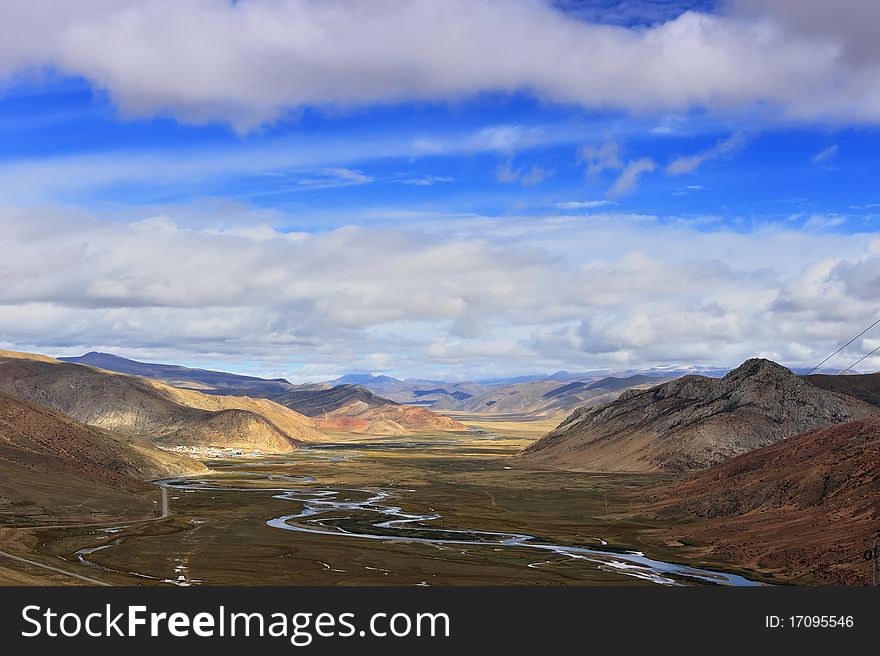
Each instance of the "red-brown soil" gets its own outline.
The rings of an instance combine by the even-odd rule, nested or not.
[[[0,395],[0,514],[5,522],[13,524],[43,523],[53,518],[67,521],[86,516],[118,517],[152,512],[156,506],[149,496],[155,489],[147,480],[167,476],[208,471],[201,463],[188,457],[164,452],[137,439],[82,424],[46,407]]]
[[[880,538],[880,418],[873,417],[799,435],[740,456],[689,477],[655,488],[650,511],[682,521],[681,525],[663,532],[661,538],[668,544],[678,541],[703,547],[711,557],[747,567],[769,571],[797,581],[855,585],[864,585],[870,582],[870,566],[861,556],[874,539]]]

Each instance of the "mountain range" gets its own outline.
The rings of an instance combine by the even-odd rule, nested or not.
[[[320,420],[321,429],[378,435],[406,435],[416,431],[436,431],[465,432],[469,428],[451,418],[436,414],[423,408],[404,405],[376,395],[360,385],[340,384],[333,386],[308,386],[290,391],[273,399],[279,403],[305,415]]]
[[[870,416],[877,412],[877,408],[857,398],[817,386],[777,364],[764,359],[751,359],[720,379],[697,376],[686,376],[646,390],[630,389],[613,402],[591,408],[582,407],[574,412],[553,431],[523,451],[520,458],[534,466],[549,466],[586,471],[673,472],[694,471],[804,432]]]
[[[424,430],[451,431],[466,431],[466,427],[451,419],[420,408],[401,407],[397,402],[382,397],[359,385],[338,382],[295,385],[284,379],[265,379],[212,370],[196,369],[175,365],[139,362],[107,353],[91,352],[81,356],[58,359],[68,363],[86,365],[106,371],[159,381],[174,388],[172,395],[185,404],[208,410],[247,410],[266,417],[284,432],[293,445],[296,441],[319,441],[325,438],[307,430],[311,428],[359,434],[390,435],[405,435]],[[249,422],[249,416],[230,416],[215,419],[216,426],[205,430],[211,435],[210,440],[217,443],[227,429],[256,433],[261,428]],[[284,450],[284,437],[270,437],[271,429],[263,426],[265,447],[275,451]],[[396,380],[389,377],[355,376],[353,380],[379,379]],[[284,413],[277,405],[285,406],[294,413]],[[301,414],[314,419],[293,418]],[[240,422],[242,426],[234,426],[229,422]],[[199,442],[194,435],[188,441]],[[148,387],[160,387],[147,383]]]
[[[35,354],[0,351],[0,509],[3,519],[14,525],[44,525],[62,521],[116,521],[153,515],[157,510],[156,489],[148,480],[209,471],[196,457],[217,448],[242,452],[285,453],[307,443],[335,440],[342,433],[408,434],[409,430],[459,431],[468,429],[457,422],[419,407],[402,406],[356,386],[318,386],[307,392],[285,382],[284,402],[307,410],[309,416],[268,398],[229,395],[237,382],[229,376],[211,394],[174,387],[157,379],[125,374]],[[188,376],[188,369],[150,365],[156,378],[172,370],[176,376]],[[138,362],[101,358],[101,364],[137,369]],[[260,380],[246,379],[247,389],[258,390]],[[204,380],[213,372],[195,371]]]
[[[327,437],[319,432],[315,421],[269,400],[240,397],[210,395],[179,389],[155,380],[108,372],[90,367],[27,354],[0,352],[0,393],[51,407],[84,424],[148,438],[154,443],[168,446],[221,447],[269,452],[292,451],[299,442],[322,442]]]
[[[247,396],[272,399],[302,413],[294,403],[296,399],[310,398],[309,403],[326,394],[326,399],[321,402],[322,413],[350,416],[353,408],[343,409],[351,398],[351,386],[357,386],[390,404],[382,413],[371,411],[372,416],[361,417],[350,426],[385,434],[397,434],[401,431],[421,430],[431,416],[392,408],[391,404],[423,407],[435,412],[459,412],[492,416],[524,414],[562,418],[576,408],[612,401],[622,391],[632,388],[646,388],[686,374],[723,375],[727,370],[714,368],[672,367],[617,372],[611,375],[606,371],[592,371],[577,373],[562,371],[547,375],[532,375],[486,381],[452,382],[418,378],[398,379],[391,376],[366,373],[349,374],[329,381],[296,385],[282,378],[268,379],[176,365],[140,362],[108,353],[90,352],[81,356],[58,358],[63,361],[87,365],[109,371],[159,380],[175,387],[215,395]],[[374,398],[368,404],[374,409],[382,404]],[[394,415],[393,423],[389,423],[381,414]],[[447,422],[439,420],[436,427],[441,430]],[[348,391],[328,392],[338,386]],[[339,407],[333,407],[334,399],[339,401]]]
[[[463,424],[426,408],[500,417],[549,417],[569,413],[556,428],[512,458],[515,468],[607,472],[660,472],[679,475],[640,490],[629,512],[663,519],[668,527],[651,533],[667,547],[701,549],[715,558],[808,581],[859,582],[864,573],[850,561],[876,534],[880,496],[880,374],[837,376],[822,374],[799,375],[767,359],[751,359],[720,377],[655,371],[577,380],[527,380],[505,384],[459,383],[360,375],[306,385],[168,365],[142,363],[95,352],[82,357],[105,366],[88,365],[32,354],[0,351],[0,515],[11,525],[51,525],[62,522],[139,520],[157,516],[157,490],[146,482],[158,478],[209,471],[197,458],[207,449],[227,448],[241,452],[284,453],[310,443],[338,440],[343,434],[396,435],[468,430]],[[383,397],[376,389],[413,400],[409,402]],[[133,375],[131,371],[150,371],[150,376]]]
[[[647,389],[670,379],[665,377],[638,374],[626,377],[605,377],[597,380],[564,382],[547,380],[526,382],[490,387],[480,393],[464,398],[447,395],[431,405],[433,411],[456,411],[480,414],[525,414],[544,417],[563,417],[576,408],[592,406],[614,400],[624,391],[630,389]]]
[[[262,397],[270,397],[287,391],[292,385],[284,378],[266,379],[219,371],[191,368],[175,365],[141,362],[106,353],[90,352],[81,356],[73,357],[58,357],[60,361],[86,365],[118,373],[160,380],[177,388],[188,389],[211,394],[227,394]]]

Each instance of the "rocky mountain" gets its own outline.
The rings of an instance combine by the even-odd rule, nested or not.
[[[271,397],[285,392],[293,386],[285,379],[266,379],[218,371],[192,368],[175,365],[141,362],[106,353],[90,352],[82,356],[56,358],[62,361],[87,365],[109,371],[159,380],[178,388],[189,389],[211,394],[223,394],[258,397]]]
[[[548,417],[563,417],[578,407],[605,403],[615,399],[621,391],[631,388],[646,388],[685,375],[697,373],[709,376],[721,376],[729,370],[716,368],[671,366],[614,372],[603,370],[576,372],[559,371],[552,374],[540,374],[488,380],[453,382],[411,378],[402,380],[385,375],[363,374],[350,374],[329,382],[328,386],[347,384],[359,385],[380,396],[402,404],[422,406],[437,412],[451,411],[488,415],[516,415],[527,414]]]
[[[331,387],[317,388],[295,389],[284,394],[274,397],[275,401],[307,416],[314,417],[337,410],[342,407],[354,403],[358,403],[373,407],[379,407],[385,405],[398,405],[397,403],[379,396],[371,392],[367,388],[354,384],[342,384]]]
[[[525,414],[544,417],[565,416],[578,407],[589,407],[614,400],[626,389],[644,389],[655,386],[669,379],[657,376],[634,375],[626,377],[604,377],[598,380],[565,382],[550,380],[524,382],[501,386],[492,386],[482,393],[468,398],[458,399],[451,397],[442,398],[431,406],[432,410],[440,411],[445,410],[491,415]]]
[[[706,548],[722,559],[756,569],[776,571],[810,582],[819,581],[841,585],[867,585],[870,580],[869,564],[863,561],[860,554],[869,547],[880,525],[880,418],[872,417],[796,436],[726,461],[687,478],[658,486],[648,504],[649,510],[676,518],[675,528],[665,533],[666,541],[684,542]]]
[[[154,487],[144,482],[156,478],[208,471],[199,461],[185,456],[165,452],[140,439],[85,425],[47,407],[0,394],[0,516],[11,525],[44,523],[55,518],[87,517],[92,520],[145,514],[156,510]]]
[[[113,373],[82,365],[63,362],[44,357],[18,353],[0,352],[0,393],[51,407],[83,423],[122,433],[147,437],[155,444],[167,446],[222,447],[269,452],[291,451],[300,441],[324,441],[327,437],[317,430],[315,421],[269,400],[241,397],[210,395],[175,388],[155,380]]]
[[[336,385],[373,385],[377,386],[384,385],[397,385],[404,382],[396,378],[384,375],[379,375],[367,373],[357,373],[353,374],[348,374],[340,377],[331,382]],[[423,382],[433,383],[433,381],[425,381]]]
[[[626,390],[642,390],[651,388],[672,379],[662,376],[637,374],[623,377],[606,377],[594,382],[575,382],[569,383],[544,395],[546,401],[536,409],[535,414],[547,416],[557,416],[561,414],[567,414],[579,407],[591,407],[616,400]]]
[[[728,373],[729,369],[707,366],[684,366],[673,365],[665,366],[611,371],[607,369],[576,372],[570,372],[563,370],[548,374],[530,375],[488,380],[477,381],[486,385],[507,385],[525,382],[546,381],[553,381],[566,383],[577,382],[595,382],[605,378],[626,378],[638,375],[661,378],[667,380],[687,375],[702,375],[712,377],[720,377]]]
[[[321,429],[378,435],[406,435],[416,431],[467,431],[467,427],[454,420],[419,407],[406,406],[378,396],[360,385],[344,384],[324,389],[315,388],[295,390],[275,398],[276,401],[303,414],[319,420]]]
[[[875,406],[880,406],[880,373],[866,374],[834,375],[819,374],[810,375],[804,378],[817,387],[849,395]]]
[[[423,379],[410,378],[401,380],[388,376],[368,374],[350,374],[329,382],[330,387],[346,384],[358,385],[384,398],[400,403],[430,407],[439,400],[449,397],[456,399],[465,399],[485,391],[486,386],[472,382],[453,383]]]
[[[876,408],[854,398],[814,386],[778,364],[762,359],[751,359],[720,379],[697,376],[686,376],[646,390],[628,390],[613,402],[595,407],[578,409],[547,435],[523,451],[519,456],[534,466],[547,466],[586,471],[677,472],[699,470],[730,458],[804,432],[870,416],[876,412]]]
[[[519,414],[534,413],[536,406],[540,406],[546,399],[545,394],[564,386],[563,383],[545,380],[516,383],[510,385],[496,386],[491,386],[481,393],[465,399],[457,399],[449,397],[439,400],[430,407],[437,410],[453,410],[473,413],[496,414]]]

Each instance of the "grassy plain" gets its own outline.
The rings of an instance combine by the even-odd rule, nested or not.
[[[452,530],[470,529],[530,534],[541,542],[594,548],[604,539],[610,548],[643,549],[642,537],[668,527],[660,521],[634,517],[629,499],[637,498],[639,490],[662,479],[656,475],[587,475],[580,473],[529,470],[506,458],[547,430],[546,421],[517,421],[511,418],[457,417],[475,430],[466,434],[439,433],[395,438],[349,438],[337,444],[304,449],[284,457],[207,462],[215,471],[205,479],[217,487],[247,485],[249,491],[170,490],[170,518],[131,524],[30,530],[18,546],[22,555],[113,584],[187,583],[202,584],[341,585],[480,585],[639,584],[645,582],[609,568],[552,552],[497,545],[441,545],[294,532],[267,526],[267,520],[300,512],[301,503],[279,496],[279,488],[344,490],[356,500],[379,488],[391,495],[384,503],[400,506],[404,512],[441,515],[429,526]],[[48,576],[0,558],[0,566],[19,572],[18,576]],[[373,531],[370,513],[353,520],[350,513],[339,512],[339,522],[356,521]],[[661,555],[675,559],[675,548],[654,545]],[[283,482],[290,477],[311,477],[314,482]]]

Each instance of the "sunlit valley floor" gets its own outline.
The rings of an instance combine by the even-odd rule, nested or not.
[[[18,536],[18,547],[28,546],[29,558],[111,584],[175,583],[184,584],[415,585],[625,584],[730,582],[721,574],[684,569],[630,555],[647,549],[641,538],[662,524],[633,519],[625,493],[659,481],[657,475],[592,475],[524,469],[505,459],[548,430],[547,421],[517,421],[458,416],[474,429],[468,434],[427,434],[419,437],[363,439],[301,450],[284,457],[210,461],[214,474],[169,482],[169,518],[133,524],[34,530]],[[315,534],[270,526],[267,522],[303,512],[305,500],[329,499],[343,504],[290,522],[320,531]],[[75,583],[77,579],[23,565],[26,575]],[[647,550],[652,558],[685,561],[656,545]],[[524,541],[549,548],[518,545],[519,537],[498,536],[493,533],[531,536]],[[693,567],[713,569],[709,564],[694,561]],[[381,538],[376,540],[351,534],[361,532]],[[399,516],[378,512],[377,508],[400,512]],[[566,548],[584,549],[584,553],[566,552]]]
[[[862,555],[876,537],[880,485],[880,373],[855,376],[800,376],[769,360],[752,359],[721,376],[679,375],[657,385],[657,376],[636,375],[569,381],[530,381],[494,386],[367,378],[364,385],[344,380],[304,385],[124,360],[93,353],[99,362],[71,363],[35,354],[0,352],[0,584],[324,585],[753,585],[757,583],[864,585],[871,577]]]

